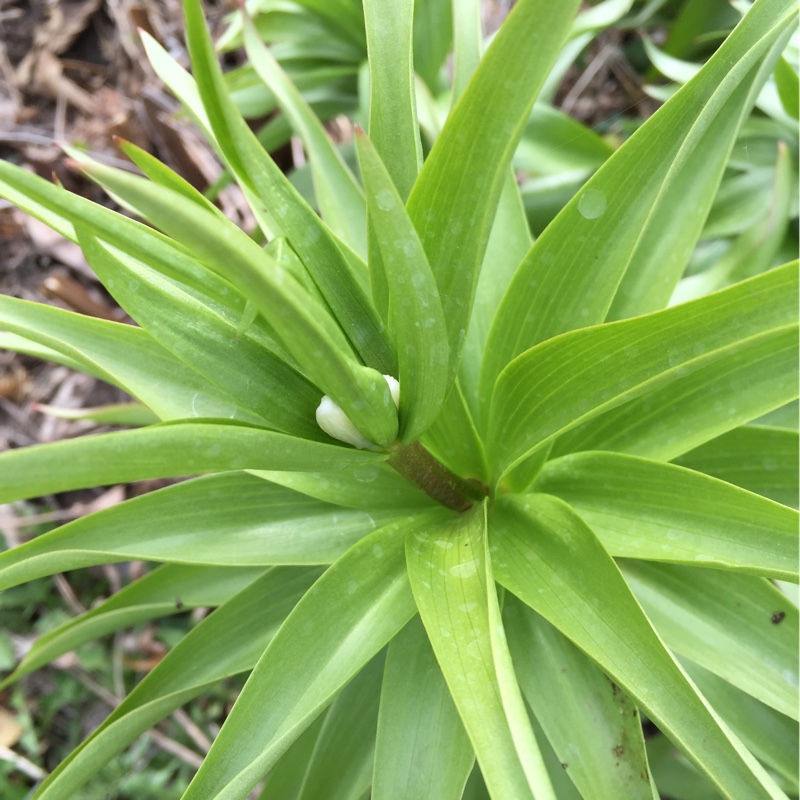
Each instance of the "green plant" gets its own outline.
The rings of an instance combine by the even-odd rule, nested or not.
[[[124,388],[154,415],[154,425],[7,452],[0,457],[0,502],[93,485],[212,472],[83,518],[0,555],[0,587],[83,566],[133,558],[166,563],[103,605],[41,637],[6,684],[95,636],[182,607],[217,607],[156,666],[100,728],[39,786],[34,798],[67,798],[111,757],[171,711],[230,675],[251,675],[185,798],[244,798],[266,777],[262,798],[593,798],[654,798],[661,778],[676,798],[706,791],[732,799],[797,797],[797,609],[790,596],[798,579],[796,513],[778,501],[797,500],[796,433],[763,417],[797,398],[797,261],[664,311],[703,229],[740,128],[791,36],[797,12],[791,0],[760,0],[696,75],[612,155],[532,245],[510,163],[535,98],[566,39],[579,2],[520,1],[484,55],[422,164],[411,61],[412,2],[365,1],[371,72],[370,135],[356,134],[363,189],[246,19],[243,34],[252,66],[281,99],[310,156],[322,221],[267,156],[228,96],[197,0],[185,0],[193,79],[149,39],[150,61],[216,148],[246,195],[268,244],[263,248],[174,173],[129,143],[120,144],[146,177],[107,167],[68,147],[73,163],[152,228],[84,200],[8,164],[0,164],[0,193],[80,245],[102,282],[142,328],[100,321],[10,298],[0,298],[1,344],[83,369]],[[662,733],[644,747],[641,713]]]

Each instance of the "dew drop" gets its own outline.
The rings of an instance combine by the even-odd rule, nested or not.
[[[582,194],[578,206],[579,213],[586,219],[595,219],[600,217],[604,212],[606,208],[606,199],[604,194],[601,190],[595,189],[589,189]]]
[[[385,189],[378,192],[375,197],[378,208],[384,211],[390,211],[394,208],[395,200],[392,193],[389,189]]]

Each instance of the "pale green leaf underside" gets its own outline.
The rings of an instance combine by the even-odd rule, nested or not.
[[[522,725],[530,726],[526,717],[522,722],[510,714],[499,683],[512,677],[500,672],[495,663],[489,621],[488,592],[496,589],[486,581],[485,528],[483,507],[479,507],[437,529],[415,532],[408,537],[406,546],[409,576],[416,603],[443,674],[474,749],[483,774],[492,795],[498,798],[534,798],[534,788],[527,773],[537,755],[536,751],[518,749],[525,740]]]

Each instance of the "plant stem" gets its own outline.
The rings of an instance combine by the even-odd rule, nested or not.
[[[404,445],[395,449],[387,462],[404,477],[422,490],[432,498],[446,507],[455,511],[462,512],[468,510],[477,501],[482,500],[485,494],[479,486],[464,480],[453,473],[437,460],[418,441],[408,445]]]

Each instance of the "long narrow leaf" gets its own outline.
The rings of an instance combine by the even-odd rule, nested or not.
[[[415,441],[433,422],[440,412],[448,386],[447,371],[449,352],[445,320],[439,293],[422,245],[388,172],[375,148],[365,135],[357,133],[356,138],[361,169],[367,193],[371,235],[380,254],[380,262],[388,292],[388,330],[397,350],[400,387],[400,438],[406,442]]]
[[[790,507],[797,508],[799,491],[797,466],[800,459],[797,431],[751,425],[738,428],[680,456],[675,463],[704,473],[769,498]]]
[[[315,196],[323,218],[330,229],[343,241],[363,258],[366,254],[366,209],[363,192],[339,153],[329,138],[322,124],[261,39],[251,20],[245,14],[244,27],[244,42],[250,63],[255,71],[273,93],[282,111],[303,143],[307,152],[314,181]]]
[[[125,199],[166,233],[190,247],[216,272],[233,280],[275,328],[282,342],[312,380],[342,407],[359,430],[372,442],[384,445],[392,442],[396,434],[396,414],[387,388],[379,373],[358,363],[345,336],[323,307],[279,264],[233,223],[222,224],[215,216],[194,204],[186,203],[176,192],[133,175],[93,162],[81,160],[81,169],[105,188]]]
[[[115,594],[101,604],[41,635],[14,670],[0,685],[6,685],[92,640],[142,621],[177,613],[199,607],[218,607],[264,574],[266,569],[261,567],[232,568],[224,567],[189,566],[169,564],[156,569]]]
[[[510,663],[497,663],[495,651],[500,643],[493,641],[490,618],[489,593],[496,593],[493,582],[487,583],[487,561],[485,553],[485,521],[483,508],[479,507],[438,529],[414,533],[407,538],[408,570],[414,597],[437,659],[471,741],[491,795],[499,799],[553,797],[546,776],[540,773],[540,758]]]
[[[85,566],[136,559],[191,564],[249,567],[277,564],[327,564],[381,524],[396,518],[396,512],[370,513],[330,505],[267,482],[246,473],[227,473],[194,480],[141,496],[70,523],[0,554],[0,586],[6,587],[44,575]]]
[[[731,800],[786,799],[766,773],[708,708],[655,633],[612,560],[588,528],[563,501],[540,494],[535,498],[503,500],[493,511],[491,538],[497,579],[575,643],[630,695],[667,736],[713,781],[723,796]]]
[[[237,336],[237,322],[184,291],[180,285],[79,229],[78,238],[89,263],[123,308],[163,346],[218,388],[236,397],[238,402],[269,427],[306,438],[323,438],[313,416],[321,395],[316,387],[262,345],[254,327]]]
[[[566,772],[585,797],[595,800],[652,800],[654,788],[650,779],[639,713],[635,704],[585,655],[543,618],[513,598],[507,598],[504,610],[504,618],[511,651],[525,697],[542,725]]]
[[[624,275],[628,309],[653,310],[666,302],[685,265],[699,231],[695,222],[676,232],[669,223],[675,201],[681,210],[684,197],[662,203],[665,190],[687,191],[682,181],[709,172],[691,186],[704,197],[696,200],[707,209],[743,113],[753,99],[751,88],[767,76],[759,69],[773,46],[789,35],[797,10],[792,0],[759,0],[745,19],[708,62],[702,71],[626,142],[558,216],[537,241],[509,287],[489,339],[481,381],[483,402],[488,402],[494,380],[508,362],[529,347],[569,330],[604,321]],[[637,248],[646,238],[650,251],[634,264]],[[617,317],[633,313],[620,307],[615,313]],[[692,155],[702,142],[697,161]],[[628,180],[635,173],[641,180]],[[693,202],[684,205],[694,211]]]
[[[779,589],[766,580],[744,575],[728,575],[712,570],[695,569],[677,565],[625,561],[621,563],[623,574],[659,633],[670,648],[724,678],[747,693],[788,716],[797,719],[800,700],[798,693],[798,610]]]
[[[389,646],[381,693],[372,792],[372,800],[460,800],[468,776],[474,762],[474,753],[435,657],[423,625],[416,617],[395,638]]]
[[[72,489],[126,482],[158,477],[178,477],[206,472],[245,469],[311,470],[318,468],[356,467],[374,464],[385,457],[378,454],[304,440],[267,430],[223,423],[189,422],[185,423],[165,423],[136,430],[104,434],[17,449],[0,454],[0,503]]]
[[[369,118],[369,135],[387,168],[403,202],[408,198],[422,163],[422,153],[416,109],[413,52],[413,18],[416,11],[414,0],[365,0],[364,15],[366,27],[370,81]]]
[[[478,275],[508,165],[536,96],[567,32],[579,4],[574,0],[555,4],[544,0],[524,0],[516,5],[485,55],[463,95],[449,116],[421,172],[408,201],[408,208],[427,253],[443,301],[451,353],[451,373],[455,372],[465,337]]]
[[[570,431],[556,442],[553,449],[554,455],[580,450],[612,450],[662,460],[670,460],[787,403],[797,396],[796,375],[797,331],[788,327],[774,333],[749,338],[718,352],[712,360],[699,358],[676,371],[668,382],[592,419]],[[698,350],[705,346],[698,342]]]
[[[361,800],[369,790],[371,782],[379,702],[385,655],[382,651],[345,687],[328,710],[313,751],[308,761],[306,771],[297,800],[314,800],[324,797],[328,800]]]
[[[242,408],[233,397],[186,366],[143,330],[118,323],[93,318],[53,307],[0,295],[0,327],[61,354],[58,359],[120,387],[136,397],[161,418],[168,420],[201,416],[208,417],[233,418],[249,422],[261,422],[260,417]],[[49,356],[46,349],[34,354]]]
[[[787,354],[787,361],[796,360],[797,336],[797,265],[788,265],[700,300],[650,315],[564,334],[528,350],[504,369],[495,389],[490,422],[490,440],[497,445],[490,458],[498,476],[556,435],[593,416],[685,375],[686,369],[711,364],[725,355],[727,350],[760,335],[768,344],[768,351]],[[797,390],[791,372],[786,377],[786,393]]]
[[[410,517],[405,524],[382,529],[351,549],[329,569],[295,608],[259,661],[204,762],[185,795],[186,800],[243,800],[281,755],[349,680],[406,624],[415,612],[403,556],[403,528],[421,524]],[[339,602],[340,597],[350,598],[347,604]]]
[[[288,614],[319,574],[318,569],[276,568],[249,586],[201,622],[169,652],[92,735],[66,758],[35,792],[34,800],[54,800],[75,796],[75,791],[98,773],[101,767],[143,733],[177,708],[223,679],[251,669]]]
[[[722,569],[730,569],[787,580],[797,580],[798,522],[797,513],[766,499],[705,475],[675,466],[619,454],[586,452],[548,462],[536,482],[535,490],[557,496],[569,503],[589,525],[611,555],[659,561],[679,562]]]
[[[323,224],[263,149],[228,95],[198,0],[184,0],[188,45],[197,78],[197,87],[210,123],[220,147],[237,177],[270,211],[317,284],[343,330],[366,363],[385,373],[392,373],[394,358],[385,340],[382,326],[365,292],[366,272],[359,276]]]

